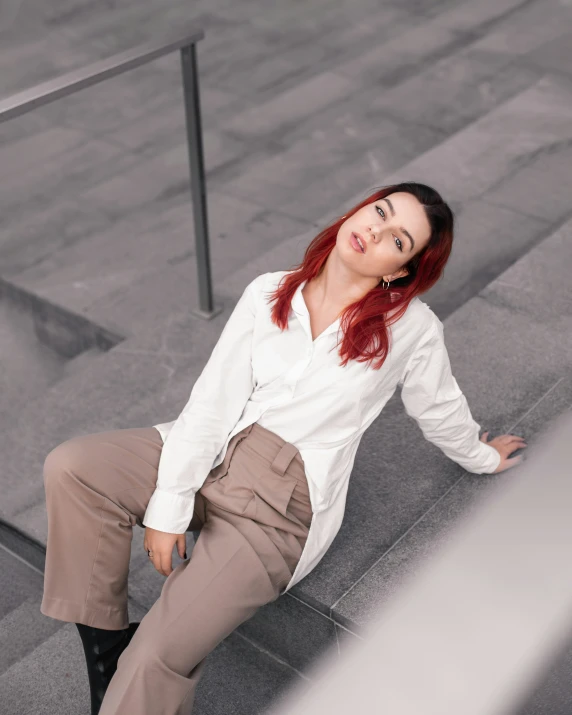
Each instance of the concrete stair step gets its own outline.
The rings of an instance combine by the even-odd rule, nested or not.
[[[16,608],[8,613],[0,622],[0,675],[4,673],[16,663],[27,657],[34,650],[63,627],[65,623],[45,617],[39,610],[41,598],[36,595],[27,598]]]
[[[0,393],[3,397],[0,401],[0,419],[3,425],[26,404],[62,377],[64,359],[38,340],[35,334],[33,317],[27,310],[17,307],[10,300],[0,299],[0,369]]]
[[[63,369],[63,373],[66,377],[83,374],[87,368],[92,362],[102,358],[105,354],[105,352],[96,347],[91,347],[73,358],[64,363]]]
[[[8,616],[19,607],[28,597],[37,595],[43,591],[43,575],[31,567],[24,561],[16,556],[0,543],[0,573],[2,573],[2,587],[0,591],[0,619]]]
[[[10,655],[4,651],[3,663],[7,665],[0,676],[0,700],[2,711],[14,715],[80,715],[89,713],[89,684],[82,645],[75,624],[48,619],[39,612],[40,601],[36,598],[27,600],[11,617],[0,621],[0,644],[10,646]],[[209,655],[204,675],[197,688],[197,695],[193,712],[199,715],[226,715],[231,712],[237,715],[248,715],[265,712],[271,703],[278,703],[292,685],[299,682],[301,676],[289,666],[255,647],[234,632],[218,645]],[[25,623],[38,629],[36,633],[29,629],[21,644],[16,638],[22,635]],[[35,637],[37,645],[30,650]]]

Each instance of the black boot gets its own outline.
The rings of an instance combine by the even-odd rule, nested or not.
[[[126,649],[139,625],[138,621],[134,622],[127,629],[119,630],[109,630],[92,627],[76,623],[83,645],[87,665],[91,699],[91,715],[98,715],[106,690],[117,668],[117,662],[122,652]]]

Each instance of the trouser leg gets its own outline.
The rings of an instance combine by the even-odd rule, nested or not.
[[[40,609],[44,615],[57,619],[112,630],[127,628],[129,624],[127,607],[128,597],[128,574],[134,525],[142,522],[148,503],[156,487],[158,466],[163,443],[157,430],[152,427],[124,429],[78,436],[59,445],[47,455],[44,465],[44,480],[48,518],[48,534],[43,597]]]
[[[259,607],[275,599],[288,582],[301,550],[312,514],[307,491],[290,481],[304,467],[294,459],[286,476],[282,456],[292,460],[291,449],[282,450],[283,439],[254,427],[249,444],[256,448],[237,450],[230,471],[231,447],[223,464],[213,471],[195,498],[195,513],[187,530],[201,530],[190,559],[174,569],[163,585],[161,595],[141,623],[128,648],[122,653],[102,704],[101,715],[117,713],[190,715],[206,656],[239,625],[253,615]],[[127,628],[127,579],[133,526],[141,522],[156,484],[162,441],[155,428],[134,428],[78,437],[60,445],[47,456],[44,471],[48,515],[48,541],[42,613],[55,618],[111,630]]]
[[[207,503],[207,518],[195,545],[190,559],[174,569],[165,582],[160,596],[142,621],[129,646],[119,658],[117,670],[109,686],[99,715],[112,715],[128,712],[138,715],[154,715],[159,714],[188,715],[192,711],[196,688],[204,670],[206,656],[240,624],[252,616],[260,606],[278,598],[280,588],[289,575],[281,555],[277,552],[277,562],[284,564],[279,581],[272,580],[252,544],[236,526],[241,517],[226,513]],[[267,538],[261,530],[259,538]]]

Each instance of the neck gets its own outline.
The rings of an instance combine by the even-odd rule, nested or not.
[[[359,300],[373,288],[377,286],[379,282],[377,278],[358,276],[354,273],[349,273],[346,267],[332,259],[334,251],[332,251],[319,273],[308,283],[314,299],[319,307],[333,307],[338,306],[341,310],[347,306]]]

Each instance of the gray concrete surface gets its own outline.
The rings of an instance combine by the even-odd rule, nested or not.
[[[35,310],[34,326],[4,322],[0,334],[6,392],[0,414],[1,516],[44,542],[47,528],[41,468],[49,449],[76,434],[157,423],[176,418],[246,283],[260,273],[294,266],[317,231],[373,188],[395,180],[414,179],[434,185],[454,207],[458,219],[454,250],[443,280],[423,297],[445,323],[451,363],[475,417],[493,435],[510,431],[525,436],[533,449],[534,436],[572,404],[571,334],[572,201],[570,195],[572,128],[571,4],[566,0],[406,1],[313,1],[270,6],[266,3],[122,1],[107,5],[54,0],[22,4],[9,25],[0,21],[0,97],[191,22],[204,27],[207,36],[198,45],[215,300],[224,303],[224,312],[208,323],[189,314],[197,304],[196,272],[178,56],[172,55],[0,126],[0,295]],[[366,627],[370,615],[447,532],[498,480],[518,478],[518,468],[502,475],[473,476],[445,458],[407,418],[397,393],[364,437],[357,454],[343,527],[320,566],[284,598],[266,607],[217,648],[197,712],[259,711],[289,678],[304,677],[304,668],[329,647],[340,650]],[[0,701],[6,696],[13,712],[76,712],[87,703],[72,627],[62,624],[0,676]],[[164,579],[151,568],[142,547],[143,529],[134,532],[130,577],[131,618],[141,617],[159,595]],[[61,352],[49,356],[32,346],[32,330]],[[258,677],[260,701],[249,702],[242,681]],[[91,345],[98,334],[116,336],[102,351]],[[38,603],[33,591],[5,616]],[[266,658],[276,665],[278,675],[265,682]],[[16,632],[0,621],[0,634]],[[252,656],[237,655],[248,644]]]

